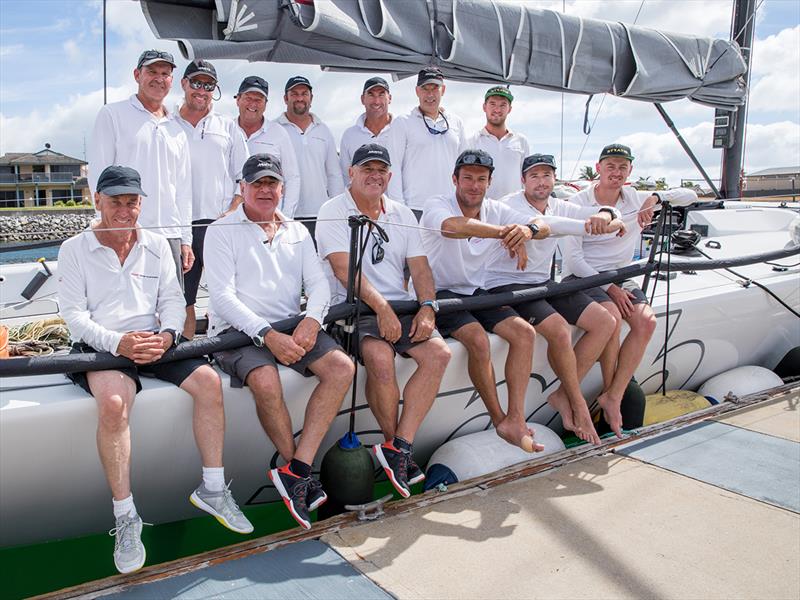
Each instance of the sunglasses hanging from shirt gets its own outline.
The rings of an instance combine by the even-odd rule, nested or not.
[[[446,134],[449,130],[449,122],[444,114],[441,110],[437,113],[444,119],[445,129],[437,129],[428,124],[428,117],[424,113],[422,114],[423,122],[429,133],[435,135]],[[434,126],[436,123],[434,120]]]

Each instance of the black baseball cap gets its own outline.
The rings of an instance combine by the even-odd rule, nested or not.
[[[368,144],[364,144],[355,151],[351,162],[351,166],[360,166],[367,162],[375,160],[380,161],[391,167],[390,156],[388,150],[383,146],[373,143]]]
[[[216,83],[218,80],[217,74],[214,66],[210,62],[203,59],[195,59],[187,65],[182,78],[191,79],[200,75],[205,75],[212,78]]]
[[[380,77],[372,77],[365,82],[363,89],[362,94],[375,87],[380,87],[388,91],[390,90],[388,82],[384,78]]]
[[[104,194],[108,196],[116,196],[126,194],[135,194],[143,196],[148,196],[141,188],[141,181],[140,174],[134,168],[117,165],[112,165],[105,168],[101,173],[97,181],[96,191]]]
[[[250,91],[262,93],[267,99],[269,88],[268,83],[262,78],[258,76],[248,76],[241,82],[237,94],[233,97],[236,97]]]
[[[285,87],[285,93],[294,87],[299,85],[303,85],[307,86],[311,91],[313,88],[310,82],[306,77],[300,76],[293,76],[286,82]]]
[[[622,144],[615,143],[605,146],[601,152],[598,162],[609,157],[618,157],[633,161],[634,157],[631,152],[631,148]]]
[[[251,184],[260,179],[266,177],[271,177],[282,182],[284,181],[280,159],[270,154],[257,154],[249,157],[244,164],[242,170],[242,175],[245,182]]]
[[[435,83],[441,86],[444,82],[444,76],[441,70],[437,67],[427,67],[419,71],[416,86],[419,87],[431,83]]]
[[[137,62],[137,69],[141,69],[143,66],[147,66],[161,61],[169,63],[174,69],[176,66],[173,55],[169,52],[152,49],[150,50],[146,50],[141,53]]]
[[[540,165],[545,165],[550,167],[554,170],[556,170],[556,163],[553,155],[545,154],[538,154],[538,153],[526,157],[523,161],[522,166],[522,174],[534,167]]]
[[[458,157],[455,164],[455,168],[456,172],[461,166],[481,166],[489,169],[490,173],[494,171],[493,159],[491,155],[480,149],[466,149]]]

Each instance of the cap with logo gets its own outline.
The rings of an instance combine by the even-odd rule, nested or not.
[[[267,82],[262,78],[258,76],[248,76],[241,82],[237,94],[233,97],[237,97],[248,92],[254,92],[261,93],[266,99],[268,96],[269,87]]]
[[[614,157],[623,158],[633,162],[634,158],[631,152],[631,148],[625,145],[616,143],[605,146],[601,152],[598,162],[605,158]]]
[[[359,166],[374,160],[380,161],[391,167],[390,156],[388,150],[383,146],[373,143],[364,144],[355,151],[351,162],[351,166]]]
[[[375,76],[369,79],[365,82],[362,93],[365,93],[371,89],[375,87],[380,87],[389,92],[389,84],[384,78]]]
[[[245,162],[242,169],[242,174],[243,178],[247,183],[251,184],[260,179],[266,177],[271,177],[280,181],[284,181],[281,162],[278,158],[270,154],[256,154],[248,158]]]
[[[313,89],[311,84],[309,80],[305,77],[301,76],[294,76],[287,80],[285,87],[285,92],[287,92],[291,89],[297,86],[301,85],[305,85],[311,90]]]
[[[457,170],[463,166],[479,166],[488,168],[492,173],[494,169],[493,160],[491,155],[483,150],[479,149],[466,149],[458,157],[455,164],[455,170]]]
[[[485,100],[493,96],[499,96],[507,99],[509,103],[513,102],[514,98],[509,88],[505,86],[494,86],[489,88],[485,94]]]
[[[141,180],[140,175],[134,168],[117,165],[112,165],[105,168],[101,173],[97,181],[96,191],[104,194],[108,196],[117,196],[125,194],[135,194],[143,196],[148,196],[141,188]]]
[[[444,76],[441,70],[437,67],[427,67],[419,71],[416,86],[420,87],[430,83],[434,83],[441,86],[444,82]]]
[[[187,65],[182,78],[191,79],[201,75],[205,75],[212,78],[216,83],[218,80],[217,74],[214,66],[210,62],[203,59],[195,59]]]
[[[176,67],[175,61],[173,55],[169,52],[152,49],[154,50],[146,50],[141,53],[137,62],[137,69],[141,69],[143,66],[147,66],[159,62],[166,62],[174,68]]]
[[[543,154],[539,154],[537,153],[524,158],[522,165],[522,174],[523,174],[533,167],[540,165],[545,165],[550,167],[554,170],[556,170],[556,163],[553,155]]]

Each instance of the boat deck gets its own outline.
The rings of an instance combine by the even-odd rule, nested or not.
[[[800,598],[800,390],[791,393],[600,453],[587,451],[582,458],[543,470],[523,469],[517,476],[456,485],[447,493],[413,497],[380,521],[361,525],[342,520],[338,525],[319,528],[323,535],[263,552],[241,553],[242,558],[220,561],[216,557],[179,570],[184,574],[153,581],[163,573],[134,586],[120,576],[63,594],[125,598],[563,598]]]

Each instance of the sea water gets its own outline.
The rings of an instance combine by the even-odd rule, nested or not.
[[[48,261],[52,261],[57,260],[60,245],[54,245],[39,248],[11,250],[0,252],[0,264],[35,262],[41,257]]]

